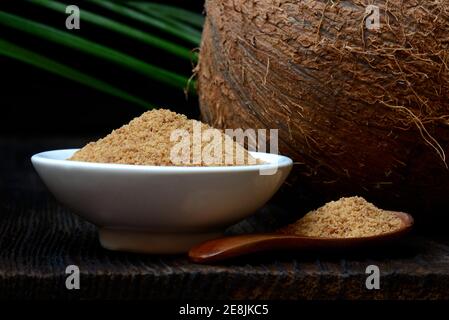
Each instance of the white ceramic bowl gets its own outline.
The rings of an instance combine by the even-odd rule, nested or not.
[[[36,170],[56,199],[71,209],[80,216],[98,226],[100,241],[103,247],[114,250],[156,253],[177,253],[184,252],[198,243],[218,236],[229,226],[250,215],[267,202],[280,187],[290,172],[292,165],[291,159],[280,155],[252,152],[253,156],[264,161],[264,164],[245,166],[207,167],[146,166],[81,162],[67,160],[77,149],[46,151],[35,155],[31,159]]]

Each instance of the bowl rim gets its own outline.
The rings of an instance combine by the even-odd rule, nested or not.
[[[55,158],[54,154],[65,152],[67,153],[72,152],[70,155],[80,149],[76,148],[72,148],[70,149],[58,149],[41,152],[34,154],[31,158],[31,162],[34,164],[45,164],[53,166],[63,166],[69,168],[73,168],[96,169],[100,170],[104,169],[111,170],[123,170],[147,172],[174,172],[178,173],[187,172],[202,172],[206,173],[215,172],[240,172],[266,170],[277,168],[291,167],[293,164],[293,160],[286,156],[276,154],[250,151],[249,153],[254,157],[269,162],[265,163],[252,165],[226,166],[162,166],[140,165],[127,164],[107,163],[103,163],[76,161]]]

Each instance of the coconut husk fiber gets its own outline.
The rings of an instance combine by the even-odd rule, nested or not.
[[[299,187],[319,196],[321,200],[334,199],[344,195],[361,195],[381,206],[415,213],[432,212],[449,205],[449,51],[449,1],[410,0],[368,1],[206,0],[206,16],[198,68],[198,86],[202,117],[207,123],[220,128],[279,128],[279,151],[293,158],[295,165],[289,183],[293,189]],[[369,4],[378,6],[380,15],[380,28],[374,29],[365,26],[371,12],[366,9]]]

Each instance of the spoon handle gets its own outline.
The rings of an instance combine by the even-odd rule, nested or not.
[[[239,256],[262,251],[266,251],[279,249],[296,248],[310,245],[305,240],[303,243],[299,237],[280,234],[249,234],[247,235],[231,236],[208,241],[193,248],[189,251],[189,258],[193,261],[199,263],[204,263],[213,262]]]

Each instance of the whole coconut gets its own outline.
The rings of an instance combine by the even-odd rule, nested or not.
[[[449,2],[441,0],[338,1],[272,0],[206,0],[207,17],[201,46],[198,84],[202,116],[210,124],[223,128],[279,128],[279,152],[292,157],[295,162],[291,183],[301,186],[328,199],[350,194],[362,195],[379,205],[416,212],[449,205],[449,171],[447,167],[449,150]]]

